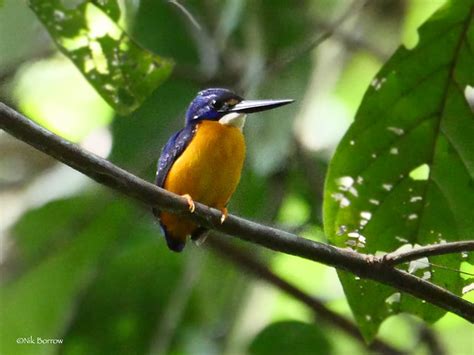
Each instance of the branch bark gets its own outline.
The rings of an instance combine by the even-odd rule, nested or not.
[[[132,174],[64,139],[41,127],[4,104],[0,102],[0,127],[10,134],[79,171],[100,183],[151,206],[184,216],[207,228],[246,240],[276,251],[298,256],[344,270],[364,278],[371,279],[393,287],[454,313],[474,323],[474,305],[450,292],[415,276],[380,262],[373,262],[373,257],[302,238],[290,233],[243,219],[229,214],[224,225],[220,223],[221,212],[196,202],[196,212],[190,213],[186,201],[182,198],[141,179]]]

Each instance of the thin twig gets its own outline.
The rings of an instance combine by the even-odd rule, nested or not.
[[[229,215],[225,223],[221,224],[221,212],[196,202],[194,214],[190,212],[187,202],[181,197],[158,187],[116,166],[110,162],[81,148],[77,145],[65,140],[40,126],[4,104],[0,102],[0,127],[10,134],[83,173],[98,182],[153,207],[183,216],[209,229],[216,230],[265,247],[277,251],[301,257],[335,267],[349,272],[361,277],[371,279],[393,287],[454,313],[474,323],[474,305],[449,291],[413,275],[380,262],[370,262],[373,257],[299,237],[293,234],[234,216]]]
[[[362,50],[367,52],[382,62],[385,62],[391,55],[386,51],[365,40],[365,39],[353,33],[346,31],[340,29],[340,27],[336,27],[332,24],[322,19],[316,19],[315,26],[322,29],[326,31],[332,31],[332,37],[336,40],[340,42],[349,50]]]
[[[176,0],[170,0],[167,2],[177,7],[185,16],[186,20],[190,20],[191,26],[187,26],[191,37],[193,38],[197,50],[199,54],[200,62],[200,73],[205,79],[209,79],[214,76],[219,68],[219,55],[214,38],[212,38],[205,27],[201,25],[186,7]]]
[[[309,38],[295,48],[293,48],[282,55],[273,62],[268,69],[269,74],[270,73],[278,72],[290,64],[295,60],[303,56],[318,46],[333,35],[340,26],[349,18],[353,16],[371,0],[354,0],[348,7],[346,11],[332,24],[327,26],[323,33]]]
[[[445,243],[429,245],[402,252],[397,252],[397,251],[384,255],[381,262],[387,265],[395,265],[418,259],[425,257],[448,254],[462,252],[474,251],[474,240],[469,240],[467,241],[462,241]]]
[[[228,260],[259,278],[275,286],[279,289],[308,306],[317,316],[332,325],[338,328],[365,346],[367,346],[357,327],[351,322],[337,313],[332,311],[325,306],[324,303],[315,297],[309,295],[292,284],[286,281],[274,273],[265,265],[256,258],[246,253],[230,243],[215,235],[211,234],[206,242],[206,246],[226,260]],[[375,350],[382,354],[400,354],[404,353],[379,339],[375,339],[368,348]]]
[[[189,10],[188,10],[181,4],[176,0],[169,0],[168,3],[175,5],[186,17],[192,24],[197,30],[201,31],[201,26],[198,22],[190,12]]]

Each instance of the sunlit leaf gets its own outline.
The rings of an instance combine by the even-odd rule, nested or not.
[[[30,6],[47,29],[60,50],[73,61],[77,67],[100,94],[119,114],[127,114],[139,107],[155,88],[167,78],[172,68],[172,62],[154,54],[142,48],[134,41],[115,23],[111,19],[116,20],[120,15],[120,9],[115,1],[96,1],[92,2],[84,1],[66,2],[59,0],[30,0]]]
[[[117,22],[119,19],[121,14],[120,7],[117,0],[92,0],[92,3],[99,8],[106,14],[114,21]]]
[[[331,346],[326,336],[319,328],[314,325],[296,321],[284,321],[271,324],[261,331],[252,342],[249,348],[249,354],[256,355],[263,355],[296,354],[300,355],[321,354],[331,354]]]
[[[474,1],[452,1],[435,14],[420,30],[420,41],[414,49],[400,48],[379,72],[365,96],[353,124],[339,146],[330,166],[326,182],[325,201],[325,230],[332,243],[342,247],[350,247],[364,253],[390,252],[402,248],[474,238],[474,115],[465,97],[467,87],[474,84]],[[445,311],[383,285],[359,279],[341,271],[339,275],[350,305],[365,337],[369,340],[373,338],[383,320],[389,316],[403,311],[415,314],[430,322],[438,320]],[[465,258],[458,254],[430,258],[430,262],[454,269],[450,270],[429,266],[426,259],[401,267],[412,273],[461,295],[462,288],[466,281],[456,272]]]

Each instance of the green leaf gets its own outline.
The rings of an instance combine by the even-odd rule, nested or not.
[[[284,321],[271,324],[261,331],[252,342],[249,348],[249,354],[256,355],[268,355],[291,354],[305,355],[318,354],[331,354],[331,345],[325,334],[319,328],[314,325],[296,321]]]
[[[134,41],[115,23],[110,19],[117,20],[120,15],[120,9],[115,1],[96,1],[92,3],[87,1],[65,2],[60,0],[30,0],[30,6],[47,29],[60,50],[73,61],[76,66],[104,99],[110,105],[120,114],[128,114],[138,108],[157,86],[163,82],[169,75],[173,66],[171,61],[160,57],[142,48]]]
[[[466,87],[474,84],[474,0],[464,1],[453,1],[433,15],[427,23],[421,27],[419,44],[412,51],[400,47],[374,79],[362,102],[353,124],[340,144],[330,165],[325,187],[325,231],[331,243],[366,253],[389,252],[402,248],[474,238],[474,232],[474,116],[465,97]],[[383,285],[357,278],[345,272],[338,272],[352,310],[366,340],[373,339],[382,321],[391,315],[401,312],[410,312],[432,323],[444,315],[445,311]],[[465,282],[457,272],[463,259],[460,254],[429,258],[431,263],[455,269],[454,271],[429,266],[425,261],[400,266],[404,269],[460,295]]]

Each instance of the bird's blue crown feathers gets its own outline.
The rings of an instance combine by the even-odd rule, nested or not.
[[[243,100],[242,98],[230,90],[222,88],[211,88],[200,91],[191,103],[186,114],[186,125],[203,119],[212,120],[218,120],[223,117],[226,113],[224,109],[226,105],[233,104],[234,105]]]

